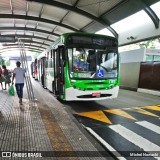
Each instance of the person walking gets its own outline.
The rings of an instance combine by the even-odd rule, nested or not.
[[[10,81],[10,76],[8,70],[4,64],[2,67],[3,69],[2,74],[4,78],[5,86],[4,90],[6,90],[6,86],[8,83],[8,86],[10,86],[11,80]]]
[[[3,83],[1,82],[4,82],[4,79],[2,75],[2,69],[0,65],[0,82],[2,90],[3,90]]]
[[[19,103],[22,104],[23,92],[24,83],[25,73],[26,72],[25,69],[24,69],[20,67],[21,64],[18,60],[16,63],[17,68],[14,69],[12,79],[12,86],[14,83],[14,78],[15,80],[15,86],[17,94],[19,98]]]

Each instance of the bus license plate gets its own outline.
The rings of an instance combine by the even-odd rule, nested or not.
[[[100,97],[101,93],[100,92],[96,92],[91,94],[93,95],[91,96]]]

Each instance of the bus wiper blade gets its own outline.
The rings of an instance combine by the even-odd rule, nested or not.
[[[102,67],[105,71],[110,72],[112,71],[112,68],[109,67],[107,68],[101,65],[99,66]]]

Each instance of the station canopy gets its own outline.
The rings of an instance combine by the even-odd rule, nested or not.
[[[17,38],[21,39],[25,46],[26,50],[36,52],[42,52],[63,33],[72,32],[86,32],[108,34],[112,36],[117,37],[119,41],[119,45],[124,45],[146,39],[160,36],[159,21],[160,15],[159,11],[160,5],[160,0],[0,0],[0,53],[11,51],[18,49]],[[103,32],[101,31],[103,28]]]

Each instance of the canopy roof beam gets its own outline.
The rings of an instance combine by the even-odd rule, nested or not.
[[[66,28],[73,31],[77,32],[81,30],[79,30],[77,29],[68,25],[64,24],[51,20],[43,18],[30,16],[22,15],[8,14],[0,14],[0,18],[4,18],[2,19],[6,18],[11,19],[11,18],[16,19],[20,19],[29,20],[38,21],[39,22],[52,24],[60,26],[64,28]]]
[[[93,15],[78,8],[74,6],[67,5],[67,4],[56,1],[47,0],[43,1],[45,0],[26,0],[29,1],[33,1],[35,2],[49,5],[54,6],[65,9],[66,10],[77,13],[84,16],[89,18],[92,19],[92,20],[97,22],[101,24],[105,27],[117,38],[118,38],[118,35],[116,31],[111,27],[110,26],[109,24],[102,19]]]
[[[38,49],[40,48],[44,50],[45,49],[47,48],[35,45],[24,44],[24,48],[26,48],[26,46],[29,46],[34,47]],[[18,44],[4,44],[4,47],[8,47],[17,46],[18,48]],[[2,47],[2,49],[3,49],[3,48]]]
[[[11,46],[13,47],[7,47],[0,50],[0,53],[11,51],[13,51],[13,49],[19,50],[19,47],[15,46]],[[43,49],[34,48],[32,47],[27,47],[26,45],[25,49],[28,50],[41,53],[42,51],[43,53]]]
[[[155,26],[155,28],[159,28],[159,19],[155,12],[152,10],[145,0],[141,0],[143,7],[144,11],[146,12],[153,22]]]
[[[55,42],[53,40],[45,38],[38,36],[27,35],[25,34],[26,35],[17,34],[15,35],[6,35],[8,36],[12,36],[22,39],[27,39],[25,38],[31,39],[35,38],[36,39],[45,40],[43,41]]]
[[[21,40],[24,44],[25,46],[25,43],[32,43],[36,44],[45,45],[47,48],[49,45],[44,43],[30,40],[26,40],[22,39]],[[4,44],[3,46],[7,46],[14,45],[14,43],[10,44],[12,43],[6,44],[8,43]]]
[[[51,32],[45,30],[32,28],[24,27],[0,27],[0,30],[24,30],[36,32],[39,32],[47,34],[52,35],[59,37],[61,35]]]

